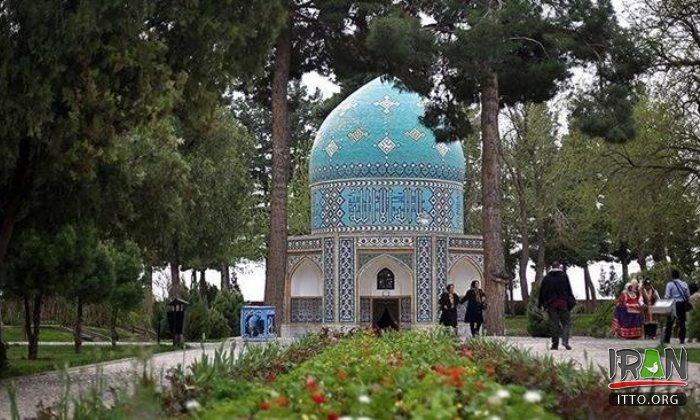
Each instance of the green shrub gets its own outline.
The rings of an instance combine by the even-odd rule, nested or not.
[[[240,336],[240,310],[244,303],[243,297],[239,292],[233,291],[221,291],[216,297],[213,302],[212,307],[218,310],[227,320],[232,336]]]
[[[590,327],[591,335],[600,338],[608,337],[612,334],[611,327],[611,322],[614,314],[615,300],[611,300],[599,305],[593,316]]]
[[[693,338],[700,341],[700,305],[697,306],[693,308],[693,310],[688,313],[689,318],[688,321],[688,338]]]
[[[538,301],[537,296],[539,296],[539,287],[533,289],[532,293],[527,306],[527,331],[530,336],[535,337],[551,337],[551,330],[549,321],[544,310],[538,307]]]
[[[185,320],[184,335],[187,340],[194,341],[200,340],[203,334],[207,334],[209,329],[208,310],[206,303],[201,300],[198,300],[188,307],[185,314]]]
[[[217,339],[229,337],[231,335],[231,331],[227,320],[221,312],[218,309],[210,308],[207,314],[207,325],[206,338]]]

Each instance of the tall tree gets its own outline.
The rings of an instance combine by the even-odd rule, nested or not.
[[[536,239],[536,283],[541,280],[545,262],[545,242],[549,235],[548,229],[555,204],[557,190],[552,188],[555,178],[555,162],[558,154],[557,137],[554,119],[545,104],[525,104],[527,105],[511,107],[508,111],[509,121],[512,129],[504,135],[503,147],[504,163],[508,177],[507,182],[511,184],[517,204],[517,226],[521,251],[519,255],[519,277],[523,300],[527,301],[529,297],[526,275],[530,258],[531,237]]]
[[[394,63],[385,60],[386,71],[397,76],[414,89],[424,94],[432,93],[432,105],[426,113],[426,123],[435,128],[439,140],[453,140],[464,136],[471,128],[464,111],[469,105],[478,103],[481,107],[483,236],[484,240],[485,287],[488,295],[502,296],[510,277],[506,274],[502,234],[501,161],[498,151],[500,143],[498,113],[501,106],[529,101],[541,102],[551,98],[570,75],[569,69],[575,65],[593,63],[601,82],[597,84],[598,94],[581,103],[589,114],[609,116],[602,110],[614,106],[618,112],[590,127],[619,140],[630,134],[631,128],[625,112],[628,108],[625,82],[640,69],[629,43],[616,22],[612,6],[608,0],[568,2],[525,0],[512,1],[478,0],[468,2],[446,0],[409,2],[406,20],[414,22],[412,26],[392,19],[373,19],[371,30],[382,36],[370,37],[376,57],[387,51],[411,51]],[[486,322],[494,333],[503,334],[503,304],[496,301],[486,313]],[[434,43],[417,43],[418,35],[406,34],[410,27],[432,34]],[[418,14],[434,21],[423,26],[419,24]],[[427,62],[433,64],[428,70],[420,66]],[[431,49],[416,49],[421,45],[428,45]]]
[[[290,174],[288,85],[290,80],[299,79],[304,72],[315,70],[324,73],[334,71],[341,77],[351,68],[355,70],[371,66],[363,62],[364,40],[370,19],[374,13],[382,10],[382,5],[387,4],[387,0],[368,0],[364,1],[348,0],[286,0],[287,18],[283,29],[277,39],[266,77],[258,83],[258,92],[269,92],[272,110],[270,216],[266,270],[265,301],[277,307],[281,314],[282,323],[286,320],[287,312],[284,307],[284,283],[286,276],[287,242],[288,233],[287,218],[288,196],[287,190]]]
[[[59,283],[64,285],[61,291],[68,301],[74,300],[76,313],[74,327],[74,345],[76,354],[81,352],[82,342],[83,308],[87,304],[104,302],[110,295],[114,286],[114,265],[107,247],[99,241],[97,230],[93,226],[85,225],[80,227],[67,226],[62,232],[65,241],[59,268],[57,274]]]
[[[142,276],[143,264],[138,246],[134,242],[128,241],[120,243],[110,243],[108,248],[114,265],[114,285],[107,301],[110,308],[110,333],[112,345],[114,348],[118,339],[117,329],[116,329],[120,311],[124,312],[137,308],[142,302],[144,291],[145,276]]]

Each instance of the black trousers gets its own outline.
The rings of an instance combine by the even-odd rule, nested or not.
[[[552,340],[552,346],[558,346],[560,337],[564,345],[568,345],[569,340],[571,319],[569,310],[565,308],[559,309],[553,308],[549,308],[548,311],[551,324]]]
[[[676,302],[676,315],[675,320],[677,320],[679,329],[678,337],[681,343],[685,343],[686,333],[686,303],[683,301],[679,302]],[[674,322],[674,317],[670,315],[667,318],[667,320],[664,338],[664,343],[669,343],[671,338]]]
[[[480,327],[481,329],[482,322],[469,322],[471,333],[472,336],[476,336],[479,335]]]

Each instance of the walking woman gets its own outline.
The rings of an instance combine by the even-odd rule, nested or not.
[[[487,308],[486,300],[486,296],[483,291],[479,287],[480,285],[478,279],[471,282],[471,288],[466,293],[461,302],[462,303],[466,302],[467,306],[464,321],[470,325],[471,335],[474,336],[478,335],[483,322],[483,310]]]
[[[441,311],[440,320],[441,325],[452,327],[457,333],[457,306],[460,302],[459,296],[454,291],[454,285],[450,283],[447,287],[447,291],[442,294],[439,300],[439,306]]]
[[[617,300],[614,318],[612,321],[612,327],[619,337],[629,339],[636,339],[642,337],[643,325],[643,317],[641,312],[640,299],[632,283],[627,283],[624,289]]]

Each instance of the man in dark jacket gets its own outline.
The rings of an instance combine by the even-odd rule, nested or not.
[[[551,324],[552,338],[551,350],[557,350],[560,336],[563,345],[567,350],[571,350],[569,343],[570,324],[571,322],[570,312],[576,301],[573,295],[567,274],[563,271],[560,263],[554,262],[551,270],[544,278],[541,285],[539,293],[539,307],[544,307],[548,312]]]

